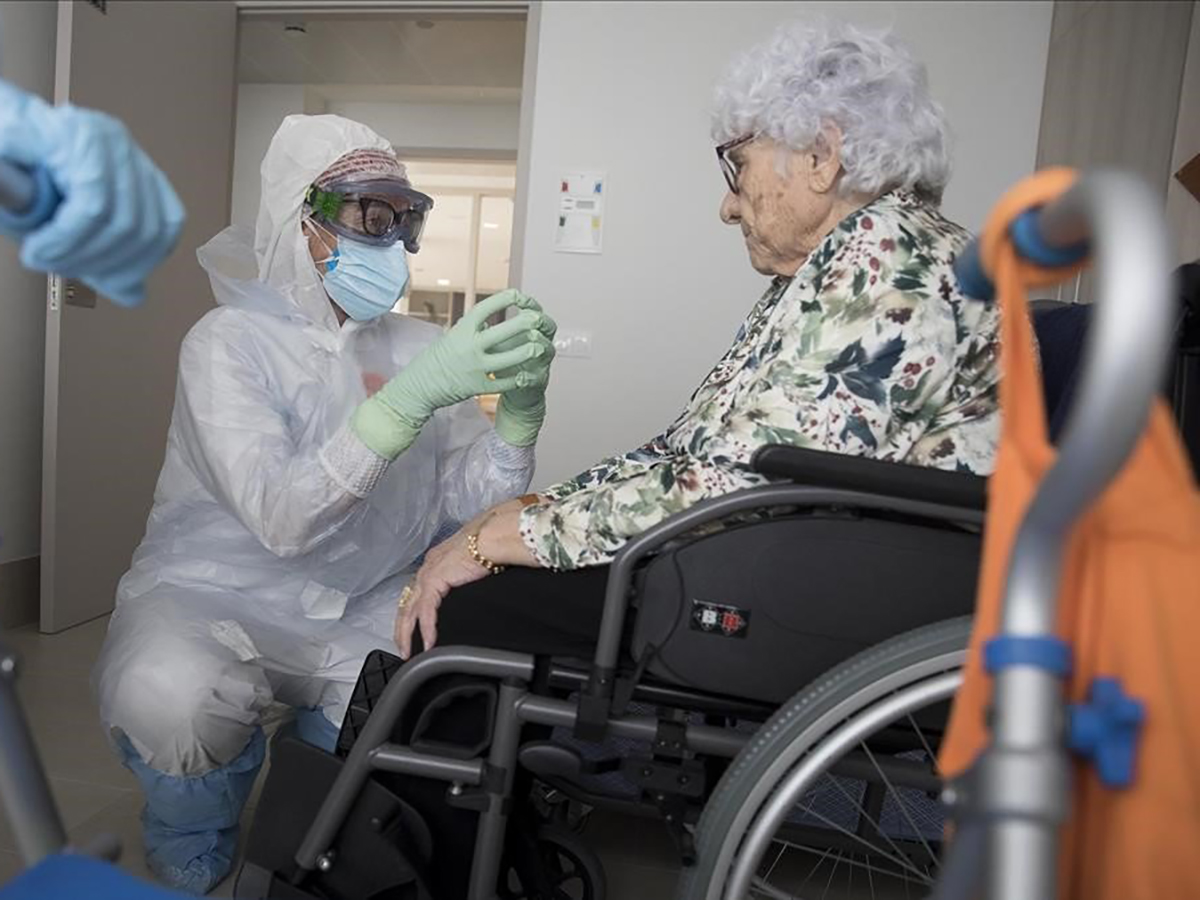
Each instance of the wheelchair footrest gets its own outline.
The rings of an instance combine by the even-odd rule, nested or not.
[[[602,759],[585,759],[579,751],[551,741],[541,741],[528,744],[521,748],[518,758],[521,766],[537,777],[545,779],[561,779],[572,781],[584,776],[605,774],[616,771],[623,766],[620,758]]]

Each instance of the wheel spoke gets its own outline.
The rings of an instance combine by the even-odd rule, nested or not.
[[[891,877],[899,876],[900,872],[894,869],[890,870],[877,865],[873,865],[869,862],[856,860],[853,856],[849,858],[843,858],[847,865],[866,871],[869,876],[872,872]],[[820,851],[816,848],[789,842],[788,847],[800,852],[817,855]],[[833,851],[826,850],[825,855]]]
[[[939,827],[943,811],[935,801],[942,781],[934,769],[941,722],[950,699],[961,684],[971,622],[964,618],[920,629],[872,648],[811,684],[767,724],[775,730],[771,742],[749,745],[740,766],[730,769],[722,806],[706,809],[696,838],[704,862],[686,882],[689,891],[703,886],[707,897],[815,900],[850,894],[861,897],[896,897],[903,880],[905,896],[920,897],[936,882],[941,841]],[[789,860],[791,849],[802,851],[803,856]]]
[[[805,810],[832,828],[866,847],[878,855],[894,863],[902,869],[913,874],[924,883],[932,885],[933,880],[916,868],[907,858],[894,856],[883,851],[860,836],[850,831],[843,826],[831,820],[820,813],[812,810],[811,806]]]
[[[844,797],[857,807],[858,812],[873,826],[875,833],[887,843],[895,854],[906,859],[907,855],[900,848],[884,831],[879,823],[867,811],[861,802],[854,799],[841,784],[839,779],[833,776],[826,776],[834,785]],[[863,748],[865,749],[865,744],[862,744]]]
[[[752,888],[752,892],[765,897],[770,898],[770,900],[804,900],[798,895],[792,894],[772,886],[764,880],[757,877],[753,881]]]
[[[937,756],[926,738],[924,733],[914,718],[911,713],[907,713],[907,718],[914,731],[921,743],[931,763],[936,761]]]
[[[764,882],[768,880],[782,858],[787,848],[785,843],[780,849],[773,862],[766,873],[762,877]]]
[[[917,836],[929,857],[935,870],[938,868],[938,858],[911,816],[903,799],[865,743],[860,744],[876,770],[892,794],[904,817]]]
[[[835,859],[831,872],[821,896],[821,900],[823,900],[827,895],[839,865],[842,859],[842,855],[839,851],[837,859]]]
[[[796,890],[799,891],[805,886],[815,873],[821,866],[832,851],[833,850],[827,848],[820,856],[816,863],[809,870],[805,877],[797,887]],[[816,856],[816,850],[810,851]],[[783,842],[786,848],[788,842]]]
[[[780,841],[781,850],[772,866],[773,870],[787,850],[791,850],[818,858],[802,882],[793,888],[785,890],[769,883],[770,873],[761,877],[756,877],[752,886],[752,893],[777,900],[801,900],[800,892],[833,851],[829,849],[820,849],[788,841]],[[835,867],[843,862],[847,865],[849,882],[848,891],[853,879],[853,873],[857,870],[864,872],[868,883],[868,897],[875,898],[877,894],[873,879],[875,874],[891,877],[903,876],[907,881],[907,873],[873,864],[868,856],[863,860],[857,859],[856,853],[848,856],[840,855],[835,861]],[[832,872],[826,886],[827,891],[832,878]]]

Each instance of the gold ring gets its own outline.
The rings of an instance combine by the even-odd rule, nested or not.
[[[402,610],[406,609],[412,599],[413,590],[411,586],[406,586],[403,590],[398,603],[398,608]]]
[[[487,373],[487,378],[492,381],[496,380],[496,375],[493,373]]]

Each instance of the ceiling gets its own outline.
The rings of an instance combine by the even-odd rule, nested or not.
[[[430,86],[441,90],[470,87],[504,91],[519,90],[523,74],[525,19],[517,16],[429,15],[400,14],[362,18],[242,17],[239,27],[238,82],[360,86],[383,85]],[[298,26],[304,31],[287,31],[288,26]]]

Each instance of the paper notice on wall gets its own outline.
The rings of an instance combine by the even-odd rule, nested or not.
[[[602,246],[605,174],[594,172],[564,174],[559,181],[558,223],[555,242],[555,250],[561,252],[588,253],[600,253]]]

